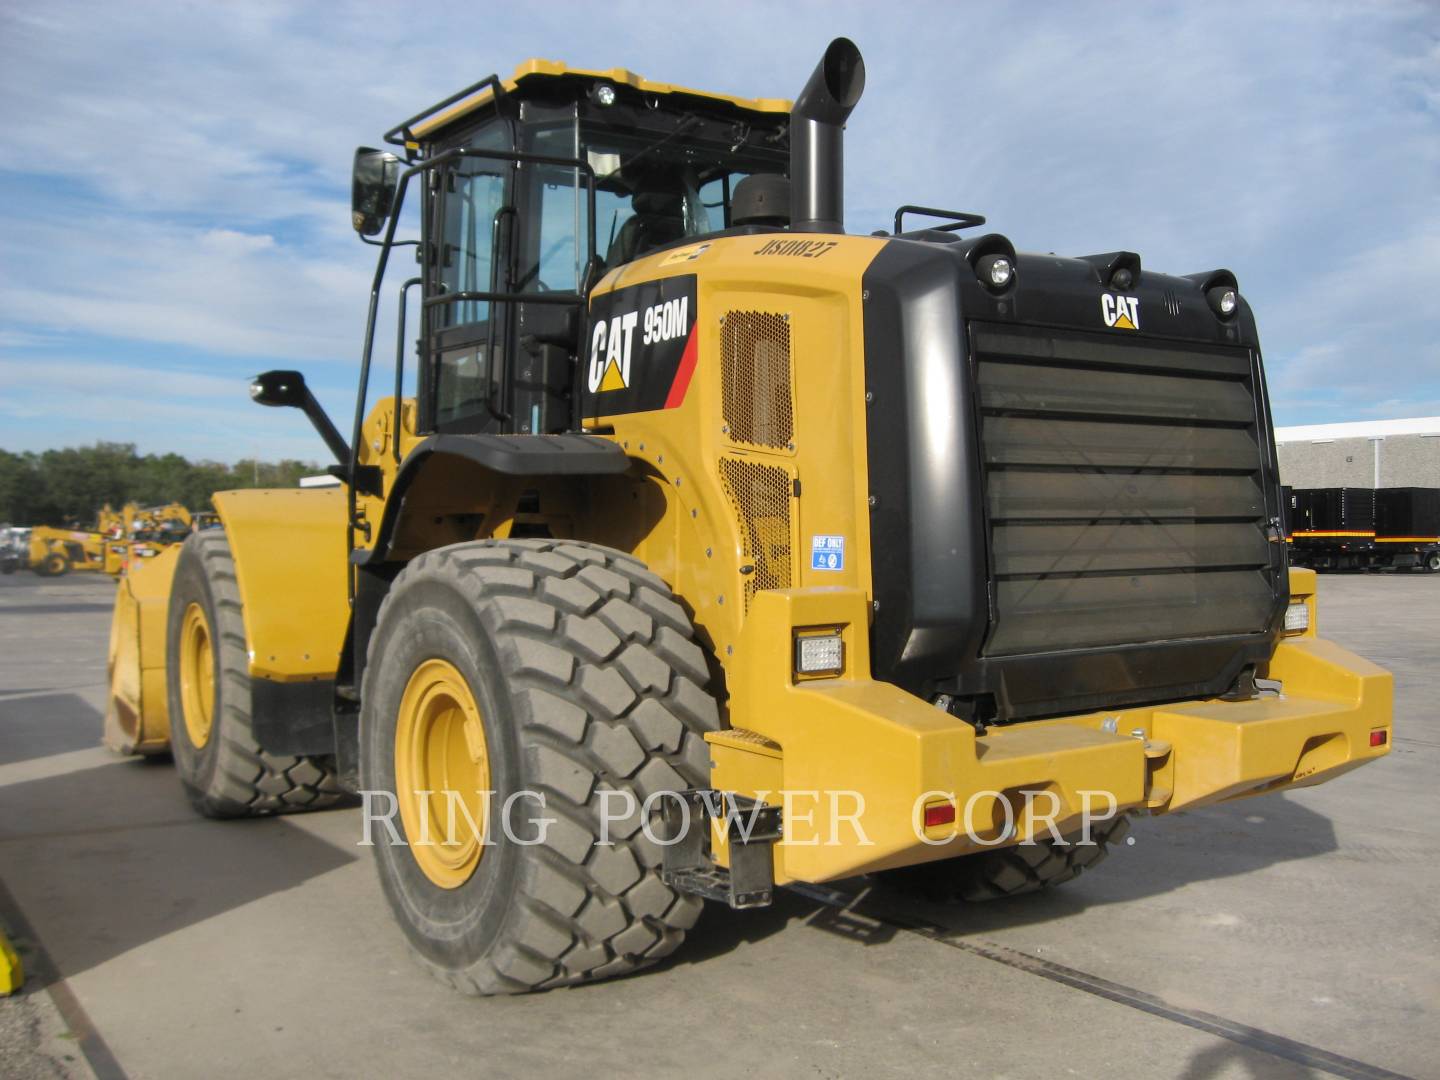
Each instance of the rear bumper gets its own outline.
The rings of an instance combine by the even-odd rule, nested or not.
[[[1389,753],[1393,681],[1386,671],[1328,641],[1308,636],[1284,640],[1263,674],[1281,683],[1281,691],[1238,703],[1213,699],[1024,722],[978,734],[972,727],[892,685],[858,678],[795,683],[789,675],[789,628],[864,621],[863,597],[848,590],[758,594],[745,632],[754,660],[732,688],[731,730],[711,735],[714,787],[784,806],[784,840],[775,846],[776,881],[822,881],[1051,836],[1049,822],[1063,835],[1117,812],[1141,810],[1157,814],[1292,787],[1319,783]],[[925,828],[924,806],[949,801],[956,807],[956,822]],[[845,638],[856,671],[865,671],[864,634]],[[1383,745],[1371,746],[1371,732],[1384,731]]]

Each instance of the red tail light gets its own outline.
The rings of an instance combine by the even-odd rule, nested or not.
[[[1371,730],[1370,737],[1370,745],[1372,748],[1386,745],[1388,741],[1388,731],[1384,729]]]
[[[956,806],[952,803],[947,802],[928,805],[924,809],[924,827],[930,828],[952,823],[956,820]]]

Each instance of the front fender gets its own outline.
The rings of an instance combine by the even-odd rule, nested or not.
[[[213,498],[231,548],[242,605],[251,678],[284,683],[301,683],[335,679],[350,617],[347,582],[346,491],[342,488],[320,489],[269,489],[223,492]]]

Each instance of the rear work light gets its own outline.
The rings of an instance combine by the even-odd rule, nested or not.
[[[1373,748],[1386,745],[1388,741],[1388,731],[1385,729],[1377,729],[1370,732],[1370,746]]]
[[[1309,612],[1308,605],[1303,602],[1292,602],[1287,608],[1285,615],[1284,630],[1285,634],[1300,634],[1309,629]]]
[[[797,675],[808,677],[823,677],[840,675],[844,667],[844,651],[841,629],[835,628],[830,630],[798,632],[795,638],[794,667]]]
[[[993,291],[1004,291],[1011,283],[1015,275],[1015,263],[1005,254],[991,254],[983,256],[976,261],[975,270],[982,285]]]

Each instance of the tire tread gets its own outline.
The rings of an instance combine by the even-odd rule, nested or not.
[[[217,818],[249,817],[327,808],[348,799],[329,760],[322,758],[273,754],[261,749],[253,734],[253,714],[242,604],[229,541],[223,530],[208,530],[194,534],[185,542],[198,557],[213,596],[217,626],[211,629],[219,646],[217,659],[222,686],[220,715],[216,715],[211,737],[219,739],[216,768],[209,788],[202,791],[182,776],[192,804],[205,816]]]
[[[611,827],[608,846],[599,846],[602,790],[627,790],[641,803],[656,791],[704,785],[709,772],[705,732],[720,728],[719,706],[704,684],[708,672],[690,620],[662,580],[625,552],[571,540],[483,540],[440,548],[417,557],[402,571],[381,605],[376,624],[383,627],[392,600],[417,577],[439,578],[458,590],[474,607],[491,637],[518,724],[524,772],[547,799],[545,815],[555,819],[545,844],[527,848],[506,925],[486,954],[461,970],[445,967],[413,949],[418,961],[440,979],[468,994],[517,993],[589,981],[639,969],[675,951],[698,916],[703,901],[674,891],[659,878],[658,848],[644,841],[636,820]],[[372,635],[365,682],[380,668],[375,651],[383,635]],[[645,734],[660,727],[669,737],[659,746]],[[674,725],[656,724],[655,709],[673,718]]]

